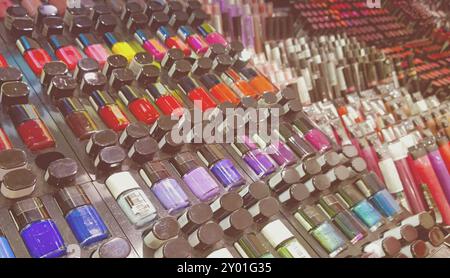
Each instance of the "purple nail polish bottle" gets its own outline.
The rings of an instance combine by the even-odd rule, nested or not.
[[[258,149],[256,147],[254,144],[246,143],[248,144],[242,143],[233,143],[232,146],[235,150],[243,159],[246,163],[254,172],[259,178],[265,177],[275,172],[276,168],[275,166],[269,157]]]
[[[236,168],[232,161],[224,157],[223,153],[219,149],[216,145],[206,145],[199,149],[198,154],[199,156],[223,186],[227,189],[229,189],[241,186],[245,184],[245,180]]]
[[[207,201],[213,199],[218,195],[220,191],[220,187],[218,183],[214,180],[205,168],[200,166],[197,162],[193,154],[188,152],[187,152],[176,155],[171,161],[173,165],[183,179],[194,195],[202,201]]]
[[[50,217],[40,198],[29,198],[15,203],[10,210],[24,243],[28,250],[31,257],[36,258],[55,258],[60,257],[66,254],[66,247],[63,239],[54,221]]]
[[[291,165],[297,162],[298,159],[291,149],[283,142],[279,140],[272,141],[268,136],[264,136],[256,134],[252,136],[253,141],[267,154],[279,165],[277,166],[283,167]]]
[[[170,174],[165,167],[161,161],[157,161],[155,162],[149,162],[145,163],[139,173],[149,187],[161,203],[168,211],[170,213],[176,213],[182,210],[190,205],[188,197],[181,187],[179,183],[174,179],[170,177]]]
[[[295,128],[298,132],[302,134],[305,139],[318,151],[323,152],[332,148],[331,142],[329,140],[320,130],[310,123],[307,119],[303,118],[299,118],[293,122]]]
[[[308,142],[302,139],[300,135],[296,134],[285,124],[281,124],[278,130],[273,131],[278,133],[279,138],[289,146],[297,155],[301,160],[305,160],[316,155],[316,151],[312,145]]]

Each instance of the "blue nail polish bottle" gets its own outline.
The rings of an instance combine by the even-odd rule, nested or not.
[[[340,197],[346,202],[349,207],[362,222],[368,227],[370,231],[374,231],[383,225],[383,218],[381,214],[374,208],[370,202],[366,200],[362,194],[351,184],[349,184],[339,188],[338,192]]]
[[[0,258],[15,258],[14,252],[13,251],[6,237],[3,233],[1,229],[0,230]]]
[[[65,218],[77,240],[82,247],[85,247],[103,240],[108,237],[108,229],[97,211],[90,201],[83,189],[79,186],[73,186],[71,187],[63,188],[56,193],[55,198],[61,209]]]
[[[388,220],[392,220],[396,216],[402,212],[401,208],[392,196],[387,190],[379,178],[374,173],[370,173],[363,176],[361,180],[357,181],[356,184],[359,189],[364,195]]]
[[[57,258],[66,255],[66,247],[63,239],[54,221],[50,217],[40,198],[30,198],[16,202],[11,208],[10,211],[20,233],[21,237],[27,248],[31,257],[36,258]]]

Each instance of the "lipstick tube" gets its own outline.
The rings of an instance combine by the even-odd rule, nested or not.
[[[205,75],[199,77],[201,83],[204,85],[212,96],[217,99],[220,103],[229,102],[236,105],[239,104],[240,100],[234,93],[231,89],[219,80],[218,77],[212,74],[205,74]]]
[[[202,87],[198,86],[192,78],[187,76],[178,81],[178,86],[183,93],[188,96],[189,99],[193,102],[195,107],[200,108],[203,112],[209,109],[215,108],[217,105],[215,102],[207,93]]]
[[[41,119],[38,113],[33,105],[29,104],[24,105],[15,105],[11,106],[9,110],[9,114],[21,138],[25,144],[30,150],[35,151],[41,150],[53,147],[56,144],[50,132],[47,127]]]
[[[440,154],[438,147],[434,138],[431,138],[425,141],[425,147],[428,153],[428,157],[437,176],[448,202],[450,202],[450,175],[445,163]]]
[[[108,32],[103,35],[106,42],[108,46],[114,54],[118,54],[122,55],[127,58],[128,62],[131,62],[135,55],[136,55],[136,51],[133,49],[129,43],[124,41],[117,36],[117,35],[112,32]]]
[[[69,70],[73,71],[76,67],[78,60],[82,59],[83,57],[79,50],[69,42],[67,38],[61,35],[52,35],[49,39],[51,46],[55,53],[57,58],[62,61],[68,66]]]
[[[91,93],[89,100],[91,104],[97,112],[100,117],[107,126],[115,131],[121,131],[127,127],[130,123],[128,119],[121,109],[117,105],[111,97],[107,93],[102,91],[96,90]]]
[[[439,151],[441,155],[441,156],[445,163],[449,172],[450,172],[450,143],[448,139],[442,136],[437,138],[437,142],[439,146]]]
[[[23,56],[25,60],[32,70],[36,75],[40,75],[42,71],[45,64],[51,61],[51,58],[47,51],[42,48],[38,43],[38,42],[33,39],[28,37],[22,36],[16,41],[16,45]]]
[[[174,115],[178,117],[182,116],[184,110],[182,104],[173,96],[169,94],[168,90],[165,86],[158,82],[159,83],[149,84],[146,87],[147,95],[153,100],[156,105],[164,114],[169,116]]]
[[[195,33],[194,29],[189,26],[181,26],[178,30],[178,36],[184,41],[193,49],[195,53],[201,55],[205,53],[208,50],[209,46],[202,37]]]
[[[58,107],[64,117],[67,124],[78,139],[83,140],[88,139],[91,135],[97,131],[97,126],[83,106],[80,101],[75,98],[61,98],[58,103]]]
[[[199,33],[204,37],[206,41],[210,46],[214,44],[220,44],[227,47],[228,43],[226,40],[220,33],[216,32],[215,28],[208,23],[202,23],[198,28]]]
[[[100,41],[95,35],[86,33],[87,34],[81,34],[77,37],[76,41],[79,47],[83,49],[84,53],[89,57],[97,61],[101,69],[102,68],[106,62],[106,60],[110,54],[108,50],[100,43]]]
[[[138,42],[142,45],[143,48],[153,56],[155,60],[160,61],[163,59],[167,51],[167,49],[160,41],[155,38],[152,37],[150,33],[146,30],[142,29],[138,29],[134,34],[134,36]]]
[[[159,115],[158,111],[155,108],[147,99],[143,97],[142,90],[136,87],[126,85],[121,88],[118,93],[120,98],[128,108],[133,115],[140,121],[146,124],[152,124],[158,119]]]
[[[158,38],[169,48],[176,48],[182,50],[185,56],[189,57],[191,54],[191,50],[188,45],[185,44],[182,39],[178,38],[176,34],[170,27],[162,26],[158,28],[157,33],[156,33]]]

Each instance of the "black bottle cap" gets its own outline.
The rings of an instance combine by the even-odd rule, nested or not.
[[[161,62],[162,69],[163,68],[167,70],[171,70],[170,69],[175,62],[184,58],[184,54],[182,50],[176,48],[172,48],[167,51],[164,57]]]
[[[74,17],[70,25],[69,30],[70,31],[72,35],[77,36],[82,33],[88,33],[90,32],[93,25],[93,23],[91,19],[87,16],[78,16]]]
[[[186,12],[182,11],[177,11],[173,13],[169,21],[169,25],[176,30],[180,27],[186,24],[188,20],[189,16]]]
[[[193,90],[198,87],[195,83],[193,79],[188,76],[186,76],[179,80],[178,79],[178,83],[179,87],[183,90],[185,94],[188,94]]]
[[[10,23],[16,18],[22,18],[27,16],[27,10],[21,6],[13,5],[11,6],[10,6],[6,9],[5,22],[6,24],[6,21],[10,21]]]
[[[130,254],[132,250],[130,243],[125,239],[117,237],[114,237],[101,244],[98,248],[91,256],[93,258],[102,258],[106,259],[123,258],[127,258]]]
[[[46,171],[50,164],[55,161],[61,159],[65,158],[65,157],[62,153],[55,151],[49,151],[51,152],[47,152],[39,154],[35,159],[35,163],[38,168],[42,170]]]
[[[143,97],[143,93],[142,89],[139,88],[134,86],[126,85],[122,87],[121,87],[118,93],[118,94],[120,98],[124,103],[127,106],[135,100]]]
[[[155,140],[159,141],[163,138],[165,134],[171,131],[173,127],[177,124],[177,121],[172,119],[170,116],[162,115],[157,119],[157,121],[151,126],[150,130],[150,134]]]
[[[190,71],[192,66],[191,65],[189,62],[183,59],[181,60],[177,60],[172,66],[169,71],[169,76],[175,81],[180,79],[188,75]]]
[[[164,10],[164,6],[161,2],[154,0],[150,0],[152,1],[148,1],[147,6],[145,12],[146,15],[150,18],[152,17],[153,13],[159,12],[163,12]]]
[[[112,12],[111,8],[107,5],[103,3],[98,3],[91,9],[90,13],[90,17],[92,21],[96,22],[98,18],[102,15],[108,14],[112,14]]]
[[[209,47],[204,56],[213,60],[218,56],[224,54],[226,54],[226,47],[221,44],[214,44]]]
[[[95,30],[99,33],[101,34],[109,32],[113,32],[117,25],[116,18],[111,14],[102,14],[104,15],[100,15],[97,20],[95,26]]]
[[[140,139],[139,139],[134,143],[129,152],[128,156],[136,163],[141,165],[152,160],[155,155],[158,151],[159,150],[158,146],[158,142],[154,139],[150,137],[145,137]]]
[[[216,73],[220,74],[224,72],[228,69],[230,68],[233,63],[233,61],[231,57],[227,54],[223,54],[219,55],[215,58],[213,63],[212,68]]]
[[[122,10],[121,15],[120,17],[123,22],[126,22],[132,14],[141,13],[143,12],[143,8],[138,2],[134,2],[134,1],[132,2],[127,2],[123,8],[122,6]]]
[[[167,133],[169,134],[165,134],[161,140],[159,141],[158,145],[161,151],[166,153],[175,154],[173,153],[178,153],[183,145],[183,142],[178,142],[173,139],[171,134]]]
[[[2,192],[4,196],[9,199],[15,199],[22,198],[31,194],[35,189],[37,180],[37,176],[30,170],[25,168],[21,168],[19,169],[15,169],[4,174],[2,182]]]
[[[365,199],[363,195],[351,184],[346,184],[348,185],[341,186],[338,190],[338,191],[340,195],[345,201],[349,206],[350,208],[356,205]]]
[[[180,2],[175,0],[170,0],[172,1],[167,1],[167,3],[165,7],[164,12],[170,16],[176,12],[183,11],[183,6]]]
[[[218,84],[220,84],[220,80],[214,75],[210,74],[205,74],[199,78],[203,85],[209,90]]]
[[[9,111],[8,110],[11,119],[14,125],[17,126],[26,121],[40,118],[34,106],[30,104],[25,104],[21,105],[14,105],[10,106]]]
[[[22,36],[32,36],[34,25],[33,20],[29,18],[18,18],[13,21],[12,24],[10,33],[12,37],[17,39],[18,38]]]
[[[43,4],[38,7],[37,12],[35,19],[35,25],[39,27],[40,27],[42,23],[44,18],[49,17],[53,17],[57,16],[58,12],[58,10],[54,5],[48,4]]]
[[[42,73],[40,78],[41,84],[45,85],[49,85],[53,77],[60,75],[65,75],[69,72],[67,66],[64,62],[60,61],[50,61],[44,65]]]
[[[144,28],[149,20],[149,19],[145,14],[141,13],[134,13],[130,15],[126,25],[127,28],[130,33],[134,33],[136,30]]]
[[[204,23],[208,18],[208,16],[203,10],[199,9],[197,9],[191,13],[187,23],[193,27],[197,27]]]
[[[81,81],[84,75],[89,72],[98,72],[100,68],[100,67],[97,61],[89,57],[85,57],[85,58],[80,59],[77,64],[76,68],[73,75],[74,77],[77,81]]]
[[[22,78],[23,76],[20,70],[16,69],[18,68],[7,66],[9,67],[6,67],[0,68],[0,88],[5,82],[14,81],[22,81]]]
[[[113,69],[110,79],[109,83],[112,88],[116,90],[120,89],[122,86],[129,85],[134,81],[134,75],[132,71],[130,69],[126,68]]]
[[[161,180],[171,177],[171,175],[164,165],[161,161],[157,161],[155,162],[147,162],[142,166],[142,170],[145,174],[149,181],[153,184],[154,184]]]
[[[143,66],[150,65],[153,63],[153,56],[149,53],[145,51],[144,52],[140,52],[136,53],[130,63],[129,68],[137,75],[142,68]]]
[[[86,153],[92,156],[96,156],[100,150],[106,147],[112,146],[116,144],[118,140],[118,136],[117,133],[112,130],[108,129],[106,130],[102,130],[97,132],[92,135],[87,144],[86,149]]]
[[[172,164],[180,175],[181,176],[183,176],[188,173],[192,170],[200,166],[197,163],[193,154],[189,152],[185,152],[175,155],[176,156],[171,159]]]
[[[203,75],[209,72],[213,66],[213,61],[209,58],[205,57],[201,57],[195,61],[192,67],[192,74],[199,76]]]
[[[74,17],[79,16],[89,16],[90,14],[90,13],[89,9],[83,6],[78,7],[72,8],[68,7],[66,8],[64,14],[64,21],[66,25],[70,25],[70,24]]]
[[[202,8],[202,4],[197,0],[189,0],[188,2],[187,0],[186,11],[189,15],[190,14],[194,11],[197,10],[201,10]]]
[[[137,123],[132,123],[127,126],[122,132],[122,133],[119,138],[119,143],[123,148],[128,149],[133,145],[136,140],[143,138],[149,135],[149,131],[147,127],[142,123],[140,122],[135,122]]]
[[[136,79],[141,85],[145,86],[149,84],[156,83],[159,77],[160,73],[160,69],[154,65],[144,65],[139,72]]]
[[[47,210],[44,206],[40,198],[34,197],[36,198],[31,198],[19,201],[16,202],[10,209],[11,214],[14,220],[17,225],[18,230],[20,231],[28,225],[36,221],[44,220],[46,219],[50,219],[50,216]]]
[[[208,168],[209,167],[210,167],[215,163],[220,160],[224,159],[224,155],[223,154],[220,150],[217,145],[206,145],[204,146],[197,151],[199,155],[206,164]]]
[[[12,82],[7,82],[2,85],[1,88],[1,103],[6,106],[8,106],[20,104],[28,104],[29,89],[28,85],[24,82],[20,81],[10,81]]]
[[[69,185],[75,181],[76,176],[78,172],[78,165],[76,161],[71,158],[65,158],[57,160],[50,163],[46,171],[44,178],[47,183],[51,185],[58,186],[65,186]]]
[[[159,28],[168,24],[169,20],[169,16],[162,12],[154,12],[151,17],[149,23],[149,28],[152,33],[156,33]]]
[[[127,156],[125,152],[121,147],[117,146],[110,146],[100,150],[95,160],[95,166],[98,170],[106,172],[112,172],[120,169],[123,162]]]
[[[88,72],[83,75],[83,76],[80,88],[82,92],[86,94],[90,94],[95,91],[98,90],[102,90],[106,87],[107,83],[107,78],[103,73],[99,72]]]
[[[104,67],[103,72],[106,76],[110,76],[111,75],[113,70],[120,68],[126,68],[128,64],[128,62],[127,58],[122,55],[118,54],[114,54],[109,56],[108,57]]]
[[[84,111],[85,111],[85,109],[83,105],[78,99],[79,98],[63,98],[58,101],[58,107],[63,116],[65,117],[75,112]]]
[[[74,93],[77,88],[77,84],[76,80],[72,77],[67,75],[60,75],[53,77],[51,81],[47,91],[47,95],[51,97],[51,99],[55,100],[58,99],[65,97],[71,97],[75,94]]]
[[[226,48],[227,52],[231,57],[236,57],[234,56],[238,55],[245,49],[243,44],[239,41],[233,40],[235,41],[230,42]]]
[[[71,211],[76,208],[86,205],[90,205],[91,203],[87,195],[81,187],[77,185],[78,186],[73,186],[60,189],[55,195],[55,198],[64,215],[66,215]]]

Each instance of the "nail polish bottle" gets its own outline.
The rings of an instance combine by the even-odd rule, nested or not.
[[[149,248],[155,250],[159,249],[164,243],[178,236],[180,230],[180,226],[175,217],[164,217],[157,220],[154,224],[150,230],[143,232],[143,243]]]
[[[353,244],[363,239],[367,234],[367,233],[362,223],[358,221],[352,213],[346,210],[344,206],[340,203],[338,199],[335,195],[332,194],[321,197],[319,201],[319,206],[348,239]]]
[[[12,149],[12,145],[8,137],[2,128],[0,128],[0,151]]]
[[[241,186],[245,184],[245,180],[236,168],[233,162],[225,157],[216,145],[206,145],[199,149],[197,153],[201,159],[207,166],[213,174],[226,189],[232,189]]]
[[[242,97],[249,96],[255,98],[256,98],[260,95],[259,92],[246,81],[242,79],[239,75],[234,69],[230,68],[220,75],[221,79],[230,87]]]
[[[61,98],[58,103],[58,107],[64,117],[65,121],[77,138],[81,140],[85,140],[89,138],[92,134],[98,130],[96,124],[88,113],[78,99],[72,98]]]
[[[184,41],[193,49],[196,54],[201,55],[205,53],[208,50],[209,46],[204,40],[204,39],[197,34],[198,33],[195,33],[194,29],[189,26],[183,25],[185,26],[181,26],[178,30],[178,36]]]
[[[227,47],[228,43],[226,40],[220,33],[216,32],[215,28],[211,26],[211,25],[207,23],[202,23],[198,28],[199,33],[205,38],[206,42],[210,45],[216,44],[220,44]]]
[[[109,86],[111,90],[117,91],[121,88],[128,85],[131,85],[135,79],[134,73],[129,69],[127,68],[117,68],[119,69],[114,69],[111,74],[109,80]]]
[[[267,180],[267,184],[271,190],[277,193],[285,190],[291,186],[293,184],[300,182],[301,178],[297,171],[293,168],[285,168],[280,170],[274,174]]]
[[[163,12],[153,12],[151,16],[149,22],[148,27],[149,25],[149,30],[154,34],[156,34],[158,30],[161,26],[165,26],[168,25],[170,19],[169,15],[168,15]]]
[[[0,181],[2,181],[7,173],[10,172],[14,170],[22,169],[26,169],[27,167],[27,160],[26,155],[24,151],[19,149],[7,149],[9,150],[4,150],[0,151]]]
[[[142,90],[139,88],[126,85],[120,89],[118,94],[120,98],[128,108],[133,115],[140,121],[144,123],[149,125],[153,123],[158,119],[159,115],[158,111],[155,108],[147,99],[143,97]]]
[[[157,250],[156,250],[154,254],[154,258],[166,258],[170,259],[179,258],[190,258],[191,256],[192,248],[186,240],[182,238],[177,238],[169,240],[165,243]]]
[[[259,178],[263,178],[275,172],[276,168],[271,159],[265,154],[260,151],[254,144],[250,143],[246,144],[247,143],[232,143],[232,146],[238,154],[254,172]]]
[[[211,221],[202,225],[195,231],[188,236],[188,241],[190,245],[194,248],[198,250],[204,251],[213,246],[220,241],[223,237],[223,231],[221,227],[216,223]]]
[[[330,257],[334,257],[340,253],[346,248],[346,244],[345,240],[337,230],[326,219],[320,212],[316,207],[307,205],[296,212],[294,216],[305,229],[309,233],[319,242],[322,247],[326,250]]]
[[[122,55],[127,58],[128,62],[132,62],[131,61],[136,54],[136,52],[130,45],[130,44],[121,39],[115,34],[112,32],[107,32],[105,33],[104,34],[104,39],[106,42],[108,46],[114,54],[118,54]]]
[[[186,210],[182,215],[178,217],[178,222],[183,233],[190,234],[203,224],[212,219],[213,214],[211,208],[208,204],[203,203],[199,203],[193,205]]]
[[[42,71],[45,64],[51,61],[51,57],[49,55],[46,50],[45,50],[33,39],[28,37],[22,36],[16,41],[16,45],[23,56],[25,60],[32,70],[36,75],[40,75]]]
[[[99,115],[100,117],[107,126],[115,131],[121,131],[127,127],[130,123],[128,119],[121,109],[117,105],[111,97],[105,92],[99,91],[97,90],[92,93],[89,97],[90,102]]]
[[[142,168],[139,172],[141,176],[164,207],[170,214],[174,214],[179,212],[189,206],[190,202],[188,197],[177,180],[173,179],[168,171],[165,167],[162,162],[159,161],[155,162],[148,162],[144,164]]]
[[[221,227],[226,235],[230,237],[236,238],[240,236],[243,232],[253,224],[253,219],[250,213],[245,209],[239,208],[219,222],[220,227]]]
[[[254,205],[252,207],[248,208],[248,210],[252,217],[254,222],[259,224],[267,222],[267,221],[278,213],[280,209],[279,204],[276,198],[272,197],[268,197],[259,201]]]
[[[369,256],[372,258],[389,258],[394,256],[397,254],[401,251],[404,252],[401,249],[401,244],[399,240],[393,237],[387,237],[385,238],[376,240],[364,246],[364,252],[371,255]]]
[[[155,60],[160,61],[162,61],[163,57],[167,54],[167,49],[160,41],[153,37],[149,31],[142,29],[138,29],[134,34],[134,36],[139,43],[143,46],[143,48],[153,56]]]
[[[64,62],[58,61],[53,61],[46,63],[43,68],[43,70],[40,76],[40,80],[41,84],[48,86],[51,82],[54,77],[61,75],[68,75],[69,71],[67,66]]]
[[[315,149],[311,145],[311,144],[303,139],[300,135],[295,133],[290,129],[288,125],[284,124],[280,124],[279,129],[274,131],[282,141],[286,143],[290,149],[294,151],[301,161],[305,160],[315,155],[316,153]]]
[[[173,165],[183,179],[183,180],[194,194],[198,198],[202,201],[205,201],[213,199],[218,195],[220,191],[220,187],[217,183],[210,175],[205,168],[200,166],[196,161],[192,153],[186,152],[176,155],[171,161]]]
[[[286,258],[309,258],[311,257],[304,247],[301,245],[289,229],[285,225],[281,220],[276,220],[270,223],[269,223],[262,228],[261,233],[278,253],[281,257]]]
[[[108,56],[104,67],[102,71],[102,73],[108,77],[111,77],[112,74],[115,69],[122,69],[127,68],[128,64],[128,61],[126,57],[120,54],[114,54]]]
[[[101,14],[97,19],[95,23],[95,30],[96,30],[98,34],[103,34],[109,32],[114,32],[117,26],[117,21],[115,16],[111,14]]]
[[[137,13],[132,13],[126,23],[126,27],[130,33],[134,33],[137,30],[145,27],[147,24],[149,20],[149,18],[144,14],[139,12]]]
[[[99,65],[100,68],[104,68],[103,67],[106,62],[107,57],[110,55],[109,51],[103,46],[98,38],[93,34],[87,33],[83,33],[85,34],[80,34],[76,39],[76,41],[78,45],[84,52],[87,56],[97,61]]]
[[[242,207],[243,203],[242,197],[237,193],[235,192],[227,192],[219,198],[210,204],[211,209],[213,213],[213,218],[217,220],[220,220],[231,214],[233,212]]]
[[[191,50],[188,45],[185,44],[182,39],[179,38],[176,34],[170,27],[162,26],[158,28],[157,33],[156,33],[159,39],[165,44],[167,48],[176,48],[182,50],[185,56],[189,57],[191,54]]]
[[[286,144],[280,140],[272,141],[270,137],[264,135],[253,134],[252,138],[255,143],[279,165],[277,166],[284,167],[289,166],[297,162],[298,159],[290,148],[286,146]]]
[[[78,163],[71,158],[63,158],[54,161],[50,163],[44,175],[44,180],[49,184],[55,186],[67,186],[71,184],[75,181],[76,176],[78,172]]]
[[[22,36],[26,36],[31,37],[34,30],[34,24],[32,19],[30,18],[26,17],[24,18],[16,19],[12,22],[11,29],[9,33],[14,39],[17,39]]]
[[[129,172],[119,172],[111,175],[106,179],[105,184],[129,220],[137,228],[143,227],[151,223],[157,215],[156,210],[145,194],[140,188],[139,185]]]
[[[242,236],[234,245],[236,249],[243,258],[274,258],[274,257],[269,250],[265,242],[259,239],[255,233],[249,233]]]
[[[74,70],[76,66],[78,61],[83,57],[77,48],[71,44],[67,38],[61,35],[52,35],[49,39],[51,46],[55,53],[57,58],[65,63],[68,67],[70,71]]]
[[[99,72],[88,72],[83,75],[81,82],[80,89],[84,94],[89,95],[93,92],[97,90],[103,90],[105,89],[108,82],[107,78],[103,73]]]
[[[276,87],[264,76],[256,72],[254,69],[246,67],[247,68],[244,68],[239,71],[244,78],[248,81],[250,85],[256,89],[261,95],[265,93],[271,93],[276,94],[278,91]]]
[[[9,172],[4,175],[3,180],[1,186],[1,192],[4,197],[10,199],[16,199],[25,197],[31,195],[35,189],[37,181],[36,175],[30,170],[25,168],[16,169]]]
[[[1,229],[0,230],[0,258],[15,258],[15,255],[6,237],[3,233]]]
[[[95,207],[91,203],[88,197],[84,191],[80,186],[74,186],[72,187],[67,187],[62,189],[57,192],[55,198],[68,224],[79,244],[83,247],[89,246],[99,242],[107,238],[109,234],[108,229],[102,219]]]
[[[97,132],[93,133],[86,145],[85,149],[87,154],[93,157],[97,156],[97,155],[101,149],[111,146],[113,146],[117,143],[118,139],[118,137],[117,133],[112,130],[108,129],[106,130],[101,130]]]
[[[15,222],[22,239],[31,257],[36,258],[55,258],[63,256],[66,254],[66,248],[65,243],[58,228],[39,198],[30,198],[16,202],[10,209],[10,212]]]
[[[221,103],[228,101],[229,102],[233,104],[237,104],[241,101],[240,100],[229,87],[220,81],[218,77],[213,74],[207,74],[200,76],[199,80],[203,85],[208,90],[211,95]]]
[[[356,185],[366,198],[373,203],[378,210],[389,220],[391,220],[395,217],[402,212],[402,210],[395,199],[393,197],[385,188],[384,184],[381,181],[372,171],[371,173],[364,175],[361,179],[356,182]]]
[[[154,139],[148,136],[145,137],[140,139],[137,139],[131,147],[128,153],[128,157],[135,162],[135,163],[140,165],[152,160],[154,160],[153,159],[155,155],[159,150],[158,142]]]
[[[94,161],[94,165],[96,169],[100,172],[107,173],[111,173],[117,171],[121,169],[123,163],[127,156],[125,151],[121,147],[117,146],[109,146],[111,147],[106,147],[100,150]]]
[[[59,75],[52,78],[46,93],[50,98],[52,101],[57,102],[57,100],[66,97],[73,97],[77,88],[77,83],[75,79],[73,77],[64,75]]]
[[[293,122],[295,129],[318,151],[323,152],[328,150],[332,148],[331,142],[329,140],[320,130],[313,125],[305,118],[301,117]]]
[[[4,24],[7,30],[11,30],[11,26],[12,22],[16,19],[23,18],[28,16],[27,11],[25,8],[19,5],[13,5],[6,8],[4,20]]]
[[[29,104],[24,105],[15,105],[11,106],[9,110],[9,114],[20,136],[27,147],[32,151],[36,151],[45,149],[53,147],[56,144],[50,132],[45,124],[41,119],[34,106]]]
[[[114,237],[104,242],[92,253],[91,258],[113,259],[117,259],[128,258],[132,252],[132,248],[128,240],[122,238]]]
[[[154,83],[146,85],[146,90],[147,94],[150,98],[163,113],[165,115],[170,116],[175,115],[179,117],[182,115],[184,110],[182,105],[175,97],[171,95],[169,91],[164,85],[159,82]]]
[[[178,85],[181,91],[193,102],[195,107],[200,108],[203,112],[209,109],[215,108],[218,105],[211,98],[203,88],[197,85],[191,77],[186,76],[178,81]]]
[[[347,185],[341,186],[338,190],[339,194],[338,196],[342,198],[348,206],[363,223],[372,231],[376,230],[383,225],[383,219],[381,215],[364,197],[351,183]]]

